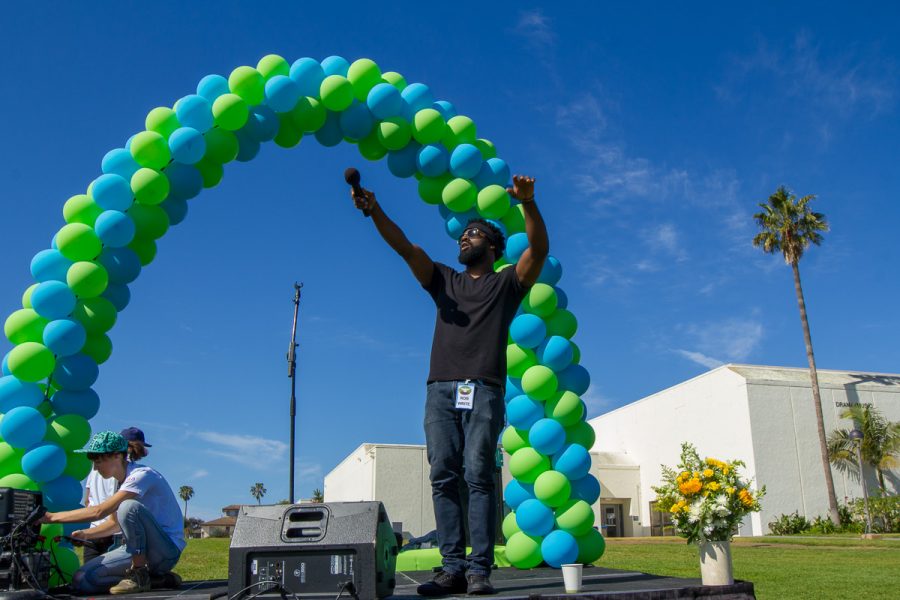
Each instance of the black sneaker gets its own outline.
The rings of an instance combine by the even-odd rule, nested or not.
[[[162,574],[151,574],[150,580],[152,589],[179,589],[182,583],[182,578],[176,573],[170,571]]]
[[[422,596],[434,597],[455,594],[465,594],[467,590],[467,583],[466,578],[461,575],[455,575],[442,570],[430,581],[418,586],[417,593]]]
[[[468,574],[468,595],[491,595],[496,593],[495,589],[492,585],[488,576],[477,574]]]

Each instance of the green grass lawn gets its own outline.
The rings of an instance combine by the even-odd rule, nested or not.
[[[735,577],[753,582],[758,598],[767,600],[778,598],[790,599],[863,598],[870,600],[900,597],[900,539],[863,540],[840,536],[821,538],[795,536],[784,538],[741,538],[732,544]],[[609,540],[605,554],[597,564],[609,568],[639,571],[668,576],[699,578],[699,561],[696,548],[685,544],[680,538],[627,538]],[[228,539],[190,540],[176,570],[186,580],[227,579]]]

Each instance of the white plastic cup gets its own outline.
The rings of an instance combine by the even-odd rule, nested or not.
[[[565,593],[577,593],[581,591],[582,587],[582,575],[583,565],[579,563],[577,564],[565,564],[561,565],[564,583]]]

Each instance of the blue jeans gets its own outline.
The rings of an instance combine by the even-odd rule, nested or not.
[[[73,576],[73,588],[81,594],[93,594],[104,593],[124,578],[126,569],[130,569],[133,555],[142,554],[146,556],[151,574],[159,574],[169,572],[178,562],[181,552],[172,540],[163,530],[150,511],[137,500],[131,499],[122,502],[118,507],[117,516],[124,538],[124,544],[84,564]]]
[[[505,421],[505,406],[502,389],[496,385],[477,383],[473,410],[455,409],[456,381],[439,381],[428,384],[424,422],[438,540],[444,570],[460,576],[467,571],[472,574],[489,575],[493,561],[496,526],[496,493],[494,482],[497,442]],[[469,489],[468,520],[472,554],[465,558],[465,532],[459,486],[463,477]]]

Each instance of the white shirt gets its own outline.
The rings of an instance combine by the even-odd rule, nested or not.
[[[85,486],[88,490],[88,506],[95,506],[100,504],[113,495],[117,490],[118,485],[114,477],[104,478],[92,467],[86,481]],[[96,527],[110,517],[92,522],[90,527]]]
[[[182,513],[173,491],[163,476],[152,468],[131,463],[127,464],[126,478],[118,490],[136,494],[136,498],[150,511],[163,530],[180,550],[184,549],[186,545],[183,534],[184,525]]]

